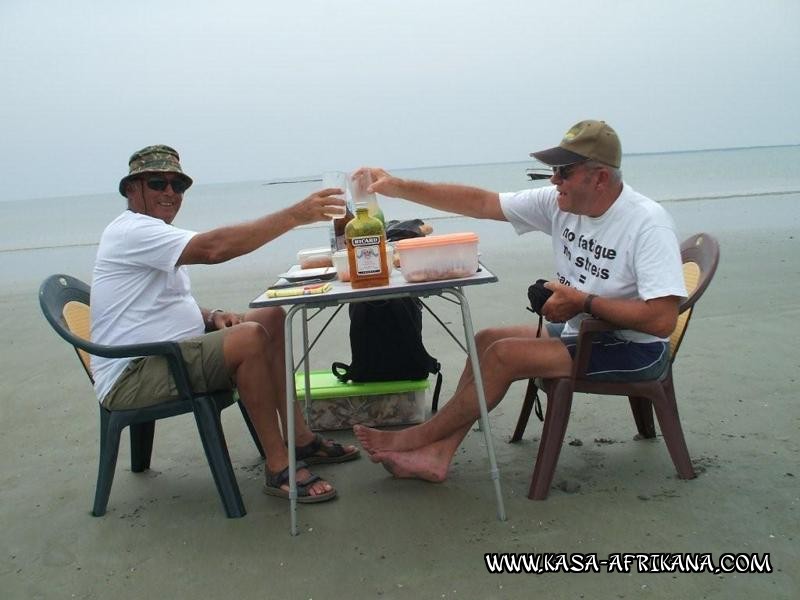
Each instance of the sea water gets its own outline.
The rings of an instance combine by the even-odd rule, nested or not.
[[[623,175],[627,184],[664,205],[674,215],[682,236],[695,232],[699,224],[732,228],[796,227],[800,221],[798,202],[800,191],[800,146],[773,147],[629,155],[623,158]],[[125,208],[125,201],[114,189],[107,194],[0,202],[0,279],[7,291],[28,290],[51,273],[66,272],[89,281],[97,243],[105,226]],[[257,181],[205,185],[198,181],[186,194],[175,225],[198,231],[252,219],[283,208],[302,199],[321,187],[321,177],[316,175],[277,182]],[[254,271],[269,279],[293,264],[298,249],[327,245],[327,223],[315,223],[292,231],[248,256],[241,257],[223,265],[193,267],[193,276]],[[536,165],[531,161],[521,162],[446,166],[391,170],[397,176],[435,182],[462,183],[496,191],[511,191],[549,184],[545,181],[530,182],[525,169]],[[386,220],[420,218],[434,225],[434,234],[476,230],[481,236],[482,259],[491,262],[491,250],[509,238],[507,225],[487,223],[461,217],[402,200],[379,197]]]

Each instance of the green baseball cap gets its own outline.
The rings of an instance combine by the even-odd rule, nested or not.
[[[145,147],[131,155],[129,162],[129,174],[120,180],[119,189],[120,193],[125,197],[125,184],[130,180],[143,173],[170,172],[180,174],[191,185],[194,181],[181,170],[179,153],[169,146],[160,144]]]
[[[591,120],[584,120],[572,126],[566,133],[558,146],[529,154],[541,162],[551,166],[558,166],[569,165],[589,159],[617,168],[621,166],[621,145],[618,137],[613,128],[603,121]]]

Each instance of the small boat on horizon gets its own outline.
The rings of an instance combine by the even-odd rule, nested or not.
[[[533,181],[549,179],[552,175],[552,171],[550,168],[540,167],[534,167],[526,169],[526,174],[529,179]]]

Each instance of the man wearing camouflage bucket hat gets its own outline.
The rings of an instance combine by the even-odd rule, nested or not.
[[[181,207],[184,192],[194,183],[181,169],[179,153],[167,145],[151,145],[136,152],[130,157],[128,174],[121,179],[118,190],[127,200],[127,210],[111,222],[102,233],[93,274],[91,313],[93,342],[112,345],[171,340],[179,342],[195,391],[231,390],[235,384],[266,453],[264,492],[268,494],[288,498],[288,454],[280,424],[285,422],[284,311],[279,308],[255,309],[243,314],[217,309],[200,308],[191,293],[187,265],[220,263],[253,251],[297,226],[329,219],[330,206],[345,204],[338,189],[324,189],[287,208],[255,220],[199,233],[174,227],[172,223]],[[174,399],[175,389],[161,356],[132,359],[91,358],[96,393],[103,406],[111,410],[132,409]],[[342,462],[357,458],[360,452],[354,446],[342,446],[310,432],[299,407],[295,407],[298,502],[320,502],[336,497],[334,486],[309,472],[306,464]]]
[[[555,256],[555,279],[544,285],[552,294],[539,311],[550,323],[540,332],[535,324],[494,327],[478,332],[476,339],[488,409],[499,404],[513,380],[570,376],[576,336],[582,320],[592,315],[625,328],[595,337],[587,373],[589,378],[623,381],[657,378],[666,368],[669,358],[667,339],[675,327],[680,299],[686,296],[678,241],[673,221],[662,207],[624,184],[621,173],[621,146],[616,132],[604,121],[584,120],[571,127],[557,146],[531,154],[552,169],[551,186],[500,194],[472,187],[401,180],[380,169],[372,169],[373,191],[389,196],[401,197],[441,210],[479,218],[510,222],[518,234],[538,230],[550,235]],[[395,432],[354,426],[357,437],[373,462],[379,462],[395,476],[440,481],[446,478],[453,455],[479,414],[471,367],[468,361],[456,392],[438,413],[426,423]]]
[[[127,183],[143,173],[164,173],[169,172],[179,174],[184,191],[192,185],[193,181],[189,176],[183,173],[179,160],[179,154],[172,148],[165,145],[155,145],[146,147],[134,153],[129,160],[129,174],[122,178],[119,185],[119,190],[122,197],[127,197],[125,189]]]

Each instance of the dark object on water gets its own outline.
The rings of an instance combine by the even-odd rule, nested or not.
[[[303,178],[280,180],[273,180],[261,183],[263,185],[276,185],[291,184],[313,182],[320,182],[323,180],[318,177],[316,178]]]
[[[542,180],[549,179],[552,175],[551,169],[547,168],[530,168],[526,170],[526,174],[530,180]]]

